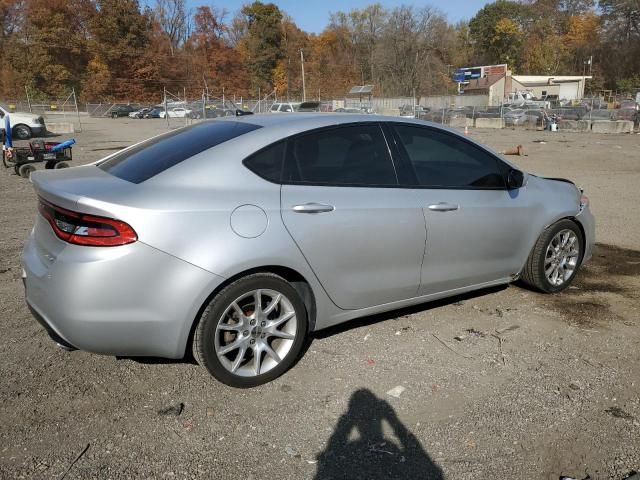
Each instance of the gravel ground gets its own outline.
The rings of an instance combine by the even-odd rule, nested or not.
[[[276,382],[250,390],[235,390],[213,381],[203,369],[188,361],[117,358],[58,350],[30,315],[23,302],[19,253],[36,215],[32,186],[8,170],[1,172],[0,305],[0,478],[204,478],[360,479],[417,478],[449,479],[508,478],[557,479],[562,476],[620,479],[640,467],[640,216],[634,210],[640,199],[640,136],[571,134],[504,130],[471,132],[474,137],[499,150],[523,144],[527,157],[510,157],[531,173],[572,178],[585,188],[598,223],[598,246],[593,261],[583,269],[574,286],[560,295],[541,295],[517,286],[489,290],[361,320],[317,333],[300,362]],[[162,120],[84,119],[84,132],[76,134],[75,164],[87,163],[166,128]],[[397,397],[386,393],[397,387],[405,388]]]

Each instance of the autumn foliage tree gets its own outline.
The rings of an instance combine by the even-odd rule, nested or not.
[[[0,0],[0,63],[0,98],[17,99],[28,93],[32,99],[68,96],[73,88],[84,101],[122,101],[159,102],[165,92],[198,100],[207,91],[211,96],[254,96],[274,92],[279,98],[302,99],[301,51],[304,55],[307,98],[343,97],[353,85],[373,84],[375,95],[400,96],[452,93],[451,71],[459,67],[506,62],[513,72],[523,74],[581,74],[589,69],[595,77],[589,84],[632,92],[640,87],[640,0],[497,0],[482,7],[468,22],[448,23],[445,13],[431,7],[400,6],[389,9],[378,3],[330,14],[325,28],[319,33],[304,32],[278,5],[253,0],[233,15],[223,9],[196,5],[189,0]]]

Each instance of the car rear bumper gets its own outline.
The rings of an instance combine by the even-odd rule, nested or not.
[[[79,349],[102,354],[130,356],[154,356],[179,359],[183,356],[192,324],[207,297],[224,279],[140,242],[118,247],[83,247],[64,243],[51,232],[43,231],[51,228],[39,217],[34,231],[25,246],[22,259],[26,301],[34,316],[45,328],[53,339],[63,347]]]

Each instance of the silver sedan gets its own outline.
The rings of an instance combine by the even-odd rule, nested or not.
[[[31,178],[39,199],[39,215],[22,254],[26,300],[33,314],[60,346],[111,355],[181,358],[189,351],[216,379],[235,387],[250,387],[275,379],[294,364],[309,333],[360,317],[522,279],[527,285],[544,292],[560,292],[572,282],[580,266],[591,257],[595,225],[585,196],[570,180],[542,178],[522,171],[491,150],[454,131],[419,120],[342,114],[296,114],[255,116],[207,121],[155,137],[87,166],[34,173]]]

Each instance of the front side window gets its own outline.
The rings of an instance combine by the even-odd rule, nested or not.
[[[493,189],[506,187],[504,177],[500,169],[499,160],[484,150],[449,133],[422,127],[406,125],[391,126],[399,142],[399,147],[413,170],[418,185],[423,187],[446,188],[486,188]]]
[[[378,124],[364,125],[344,126],[297,136],[289,141],[285,181],[292,183],[317,184],[321,185],[388,186],[398,185],[395,170],[382,132]]]

